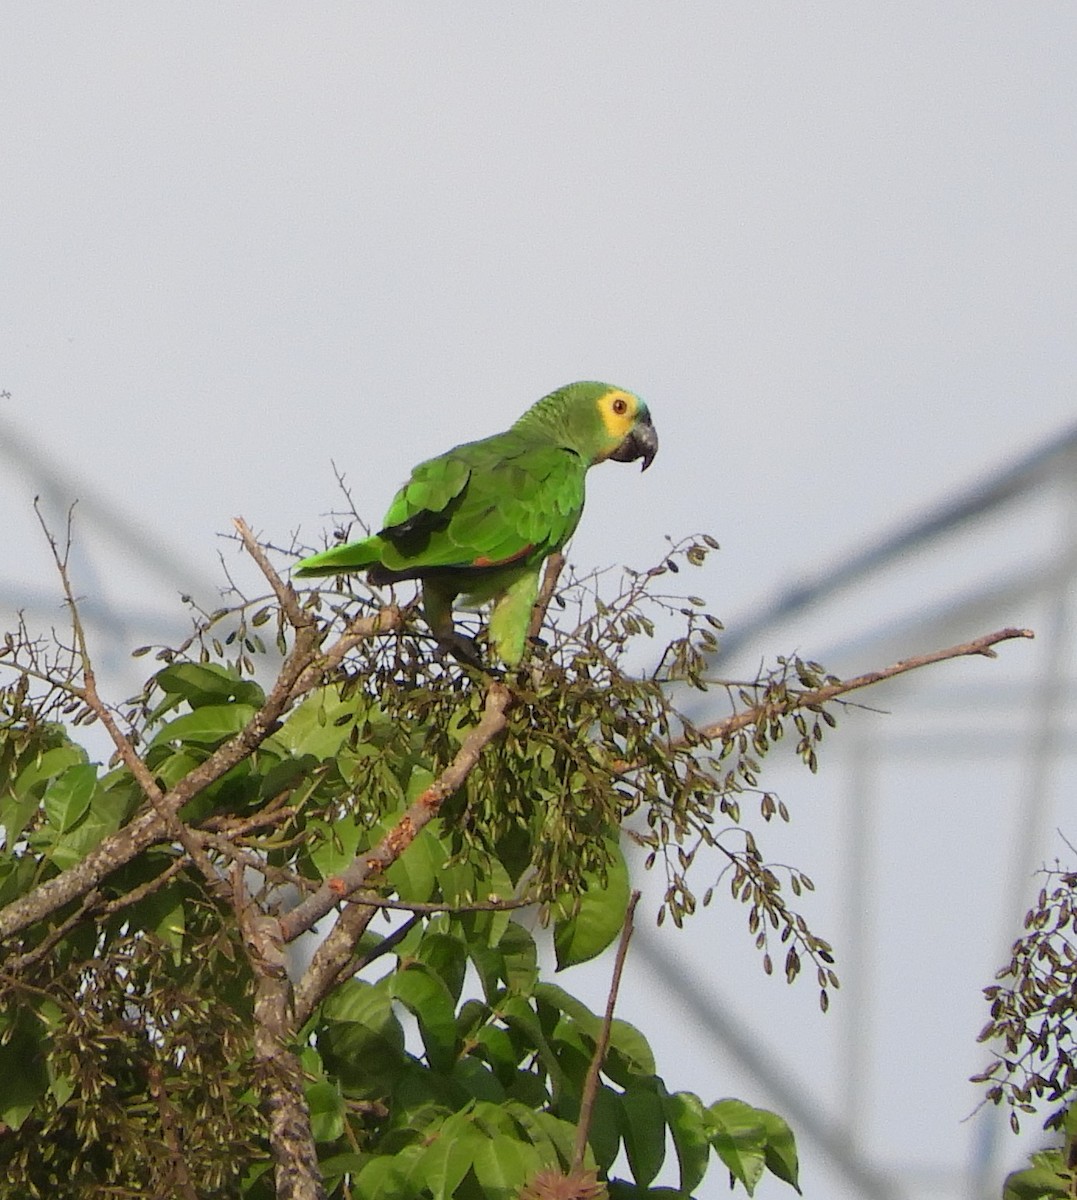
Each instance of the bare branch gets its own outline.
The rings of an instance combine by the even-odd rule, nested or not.
[[[785,703],[767,702],[752,706],[719,721],[699,728],[696,733],[706,739],[718,741],[770,717],[785,715],[803,708],[826,703],[848,693],[935,663],[965,656],[998,657],[992,646],[1001,642],[1018,638],[1032,639],[1035,635],[1032,630],[1010,627],[955,646],[902,660],[890,666],[818,688],[790,693]],[[620,762],[613,768],[620,773],[636,769],[636,764]],[[670,743],[674,746],[686,744],[686,739],[678,738]]]
[[[232,520],[247,552],[265,576],[290,624],[297,630],[314,623],[314,618],[302,608],[292,585],[282,580],[257,541],[245,520],[241,516]]]
[[[581,1096],[581,1104],[576,1134],[572,1167],[572,1173],[582,1172],[594,1104],[597,1092],[600,1073],[608,1048],[614,1012],[629,943],[632,935],[634,914],[641,893],[634,889],[629,900],[621,933],[602,1027],[594,1049]]]
[[[188,1174],[182,1143],[183,1137],[177,1114],[166,1093],[160,1068],[154,1061],[149,1066],[147,1072],[149,1093],[156,1103],[164,1141],[167,1149],[171,1171],[171,1184],[176,1190],[176,1195],[184,1200],[198,1200],[197,1193]]]
[[[512,911],[534,906],[541,902],[535,897],[507,898],[492,898],[487,900],[467,903],[455,902],[445,902],[437,903],[404,901],[379,897],[364,892],[351,897],[351,901],[377,909],[396,910],[423,915],[443,913],[462,914],[460,913],[491,911],[491,912]]]
[[[353,958],[356,945],[379,910],[369,905],[351,902],[344,909],[315,952],[309,966],[295,987],[295,1020],[297,1028],[305,1024],[316,1007],[338,983],[353,973],[360,965]]]
[[[231,874],[233,901],[247,955],[256,979],[254,1010],[254,1057],[269,1128],[269,1140],[275,1163],[275,1194],[278,1200],[324,1200],[326,1193],[322,1183],[300,1063],[290,1044],[295,1028],[291,985],[287,974],[285,950],[278,921],[261,910],[247,897],[243,883],[243,869],[237,862]]]
[[[72,512],[68,513],[68,534],[63,555],[38,510],[38,517],[49,543],[71,618],[75,647],[81,666],[82,688],[77,691],[86,705],[98,718],[108,733],[117,751],[170,835],[178,841],[203,874],[209,889],[222,899],[226,898],[219,876],[202,848],[178,816],[178,807],[169,808],[163,792],[129,740],[120,729],[111,712],[98,693],[95,675],[85,633],[67,566],[71,541],[70,531]]]
[[[358,615],[349,621],[340,637],[321,654],[301,675],[297,681],[294,690],[296,697],[324,683],[326,677],[338,668],[346,655],[358,644],[371,637],[384,635],[400,629],[413,605],[402,607],[391,603],[372,614],[363,616]]]
[[[323,634],[313,617],[300,610],[291,588],[282,583],[244,523],[237,519],[237,528],[248,550],[266,573],[283,606],[293,601],[299,620],[294,643],[266,700],[245,727],[167,792],[162,791],[95,692],[91,668],[88,687],[68,689],[93,708],[154,811],[137,815],[130,823],[105,839],[79,862],[0,910],[0,942],[82,895],[159,839],[184,837],[172,818],[183,806],[252,753],[278,726],[279,720],[298,696],[321,683],[326,670],[335,667],[361,639],[396,628],[402,621],[402,610],[395,608],[353,621],[323,656],[318,653]],[[74,604],[63,555],[46,528],[70,606]],[[196,846],[191,858],[198,859]]]
[[[547,558],[543,579],[532,613],[528,634],[530,640],[538,637],[557,586],[558,581],[566,561],[563,553],[556,551]]]

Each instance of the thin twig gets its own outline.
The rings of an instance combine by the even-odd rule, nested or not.
[[[355,962],[348,966],[347,975],[351,976],[392,950],[421,922],[422,914],[416,913],[399,927],[387,935],[374,947]]]
[[[540,901],[535,897],[508,898],[504,899],[498,898],[468,903],[452,902],[416,902],[382,898],[363,892],[350,897],[353,902],[379,909],[406,911],[422,915],[437,914],[446,912],[455,914],[490,911],[495,912],[516,910],[536,905]]]
[[[408,615],[414,605],[403,606],[390,604],[369,615],[357,615],[347,624],[338,639],[323,652],[300,676],[295,684],[294,693],[298,696],[319,686],[339,667],[347,653],[364,640],[394,632],[404,626]]]
[[[121,758],[171,835],[180,843],[204,876],[209,890],[222,899],[226,898],[219,876],[205,852],[179,817],[177,808],[168,808],[164,793],[99,695],[85,631],[73,590],[67,564],[70,548],[71,509],[68,515],[68,534],[64,554],[60,550],[38,509],[38,517],[49,543],[70,615],[76,653],[80,662],[82,679],[81,698],[102,723]]]
[[[722,720],[697,728],[695,736],[714,741],[721,741],[742,730],[765,720],[790,714],[804,708],[821,705],[848,693],[932,664],[965,656],[998,657],[992,646],[1001,642],[1018,638],[1031,639],[1036,635],[1029,629],[1009,627],[965,643],[899,661],[889,666],[809,690],[788,693],[784,700],[771,699],[749,707]],[[621,774],[637,769],[640,763],[619,761],[613,764],[613,770]],[[688,739],[682,737],[670,740],[670,749],[688,744]]]
[[[215,749],[209,757],[180,780],[163,796],[154,778],[126,741],[104,704],[95,709],[152,807],[106,838],[76,864],[0,909],[0,942],[97,886],[103,879],[160,839],[177,835],[169,817],[255,751],[278,727],[279,721],[302,690],[309,690],[323,677],[324,663],[332,661],[338,646],[341,654],[357,640],[393,625],[393,615],[379,614],[354,623],[319,663],[318,653],[323,634],[314,620],[304,615],[291,648],[263,704],[241,731]],[[274,576],[281,583],[269,566],[271,587]]]
[[[572,1169],[573,1175],[582,1172],[595,1100],[597,1095],[600,1074],[609,1044],[615,1007],[628,948],[632,934],[635,908],[640,898],[640,891],[634,890],[630,896],[619,941],[604,1018],[589,1066],[581,1097],[581,1103],[576,1132]]]
[[[171,1185],[178,1190],[176,1194],[186,1200],[199,1200],[188,1172],[182,1144],[182,1132],[177,1114],[166,1093],[159,1064],[151,1061],[147,1070],[147,1081],[150,1094],[157,1104],[161,1128],[170,1163]]]
[[[244,519],[236,516],[232,521],[247,552],[265,576],[290,624],[297,630],[314,623],[314,617],[302,608],[295,592],[290,583],[285,583],[272,565]]]
[[[95,889],[84,896],[79,907],[54,929],[40,944],[29,951],[5,961],[5,969],[13,974],[19,973],[50,955],[54,947],[70,933],[72,929],[79,925],[100,900],[100,895]]]
[[[282,867],[274,866],[250,849],[235,845],[229,837],[206,830],[190,830],[196,841],[211,846],[227,858],[263,876],[272,883],[278,885],[290,885],[301,891],[312,891],[317,885],[314,880]]]

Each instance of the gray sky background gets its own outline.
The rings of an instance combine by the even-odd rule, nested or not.
[[[0,421],[46,455],[76,494],[127,512],[176,562],[185,587],[218,577],[219,533],[240,513],[274,542],[319,544],[339,499],[329,460],[346,472],[357,508],[375,522],[412,464],[452,444],[503,429],[538,396],[573,378],[604,378],[642,393],[653,410],[662,450],[648,474],[611,465],[591,473],[589,506],[572,551],[580,566],[655,560],[666,536],[709,530],[723,546],[691,586],[720,614],[738,615],[788,580],[827,564],[1070,425],[1077,414],[1077,10],[1071,4],[571,3],[519,4],[1,5],[0,213]],[[874,1152],[886,1163],[947,1163],[963,1154],[974,1052],[962,1045],[954,1088],[908,1069],[872,1110]],[[36,482],[5,459],[0,484],[7,598],[49,589],[48,558],[29,506]],[[178,580],[163,580],[86,528],[84,592],[178,615]],[[811,994],[770,982],[747,1007],[773,1004],[806,1079],[829,1040]],[[661,1065],[670,1083],[752,1099],[750,1079],[710,1076],[672,1038]],[[984,567],[982,546],[920,570],[916,595]],[[875,1026],[884,1058],[916,1057],[919,1032],[903,1027],[900,1005]],[[708,937],[741,938],[741,915],[720,910],[699,919],[704,961]],[[1050,534],[1040,511],[1002,540],[1013,553]],[[818,1165],[804,1179],[807,1197],[851,1196]],[[970,1040],[980,1023],[973,977],[960,1028]],[[806,625],[771,650],[818,650]],[[659,1042],[644,996],[632,1016]],[[935,1087],[948,1094],[942,1110],[917,1105]],[[818,645],[842,635],[840,612]],[[703,1195],[725,1194],[717,1170]]]

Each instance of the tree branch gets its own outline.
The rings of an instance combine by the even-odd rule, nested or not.
[[[278,920],[263,912],[245,893],[242,866],[234,863],[231,876],[233,902],[247,956],[256,980],[254,1007],[254,1059],[267,1118],[269,1140],[275,1164],[275,1195],[278,1200],[326,1200],[305,1093],[301,1063],[290,1045],[296,1027],[292,999],[292,990],[286,968],[286,954]]]
[[[373,875],[380,873],[397,860],[418,834],[438,813],[444,800],[459,788],[478,761],[487,744],[504,728],[511,694],[502,683],[495,681],[489,685],[482,719],[467,737],[451,763],[432,784],[421,793],[377,846],[356,857],[344,871],[326,880],[322,887],[285,915],[281,922],[284,939],[289,942],[309,929],[339,903],[352,895]]]
[[[321,888],[280,919],[282,934],[287,943],[309,929],[339,903],[353,895],[371,877],[394,863],[438,812],[444,800],[460,787],[481,756],[484,749],[504,727],[511,694],[501,682],[490,683],[482,718],[464,742],[451,764],[409,807],[377,846],[359,856],[340,874],[329,878]],[[296,1020],[302,1025],[348,964],[357,941],[378,909],[359,902],[348,906],[319,946],[296,989]]]
[[[563,552],[556,551],[547,558],[542,583],[533,609],[527,637],[532,640],[538,637],[554,594],[557,583],[566,561]]]
[[[615,960],[613,973],[602,1027],[594,1049],[581,1096],[581,1104],[577,1127],[572,1166],[572,1174],[582,1173],[592,1116],[601,1070],[609,1044],[613,1017],[629,943],[632,935],[634,914],[641,892],[633,890],[627,908]]]
[[[334,987],[359,967],[353,960],[355,948],[379,909],[360,903],[348,903],[313,955],[310,964],[295,987],[295,1019],[297,1028],[305,1024],[317,1006]]]
[[[183,1152],[182,1130],[178,1118],[165,1089],[160,1068],[156,1062],[150,1062],[147,1071],[148,1089],[158,1108],[158,1114],[170,1165],[171,1185],[176,1189],[176,1195],[184,1200],[198,1200],[197,1193],[189,1176]]]
[[[246,551],[262,572],[276,596],[281,609],[294,629],[298,630],[315,623],[314,617],[300,606],[295,590],[290,583],[285,583],[276,571],[245,520],[241,517],[235,517],[233,522]]]
[[[313,617],[299,609],[295,641],[263,705],[240,732],[217,748],[205,761],[182,778],[170,791],[164,792],[115,725],[105,706],[95,709],[154,810],[141,813],[119,831],[107,837],[81,861],[0,909],[0,942],[95,888],[103,879],[157,841],[177,835],[169,817],[248,756],[278,727],[278,722],[299,694],[315,686],[323,677],[326,664],[334,665],[362,638],[386,631],[400,623],[400,610],[392,610],[352,622],[342,636],[319,660],[319,650],[323,635]],[[236,522],[246,548],[258,550],[255,561],[265,559],[244,522]],[[288,591],[267,561],[270,585]],[[63,561],[53,539],[45,530],[58,562]]]
[[[1018,638],[1032,639],[1035,635],[1032,630],[1009,627],[959,645],[898,661],[890,666],[814,689],[790,693],[786,702],[769,701],[754,705],[719,721],[699,728],[696,733],[709,740],[720,741],[741,730],[771,717],[786,715],[804,708],[823,704],[851,692],[935,663],[965,656],[998,657],[992,646],[1001,642]],[[635,769],[637,764],[615,763],[615,770],[620,773]],[[672,746],[685,745],[687,740],[679,737],[671,742]]]

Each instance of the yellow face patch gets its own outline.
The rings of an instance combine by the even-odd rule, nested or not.
[[[640,407],[640,401],[634,394],[620,389],[612,389],[600,397],[597,404],[605,429],[611,438],[619,443],[627,436],[636,423]]]

